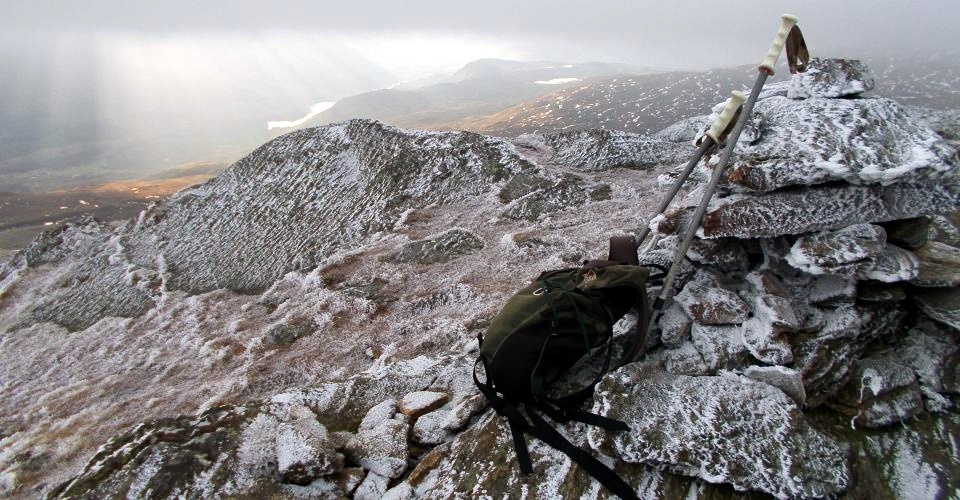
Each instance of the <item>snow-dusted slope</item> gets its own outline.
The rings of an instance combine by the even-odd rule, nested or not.
[[[564,266],[603,252],[603,241],[615,231],[636,226],[637,199],[646,204],[657,183],[649,155],[633,160],[629,149],[620,156],[634,168],[586,175],[595,160],[588,155],[560,160],[546,141],[511,142],[465,133],[425,133],[398,129],[369,121],[353,121],[289,134],[262,147],[217,178],[161,202],[125,226],[115,228],[93,221],[48,232],[0,268],[0,463],[4,488],[49,488],[72,474],[113,434],[137,422],[201,410],[220,402],[245,402],[290,387],[303,387],[361,371],[378,358],[380,363],[421,354],[440,354],[470,341],[509,293],[546,266]],[[579,150],[598,150],[586,136]]]

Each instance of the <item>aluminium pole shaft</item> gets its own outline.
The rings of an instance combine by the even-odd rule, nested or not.
[[[712,174],[710,181],[705,190],[701,201],[691,219],[685,235],[676,249],[674,257],[674,262],[665,280],[661,292],[654,305],[655,310],[658,314],[663,305],[672,295],[673,284],[681,266],[680,264],[689,249],[696,234],[700,223],[723,175],[738,139],[750,115],[761,90],[768,76],[767,72],[761,69],[750,96],[744,106],[739,120],[731,132],[726,145]]]
[[[661,291],[654,303],[648,330],[658,323],[666,303],[673,296],[673,286],[682,263],[699,228],[702,219],[722,177],[741,133],[752,112],[754,106],[767,78],[774,73],[774,67],[790,31],[798,23],[795,16],[785,14],[781,18],[781,25],[768,52],[759,66],[758,76],[750,95],[743,107],[740,117],[728,138],[727,143],[715,168],[709,183],[680,243],[676,249],[672,265],[666,277]],[[630,361],[637,360],[635,355]]]
[[[646,225],[642,228],[635,239],[638,249],[651,231],[649,225],[651,220],[665,211],[703,156],[715,145],[721,144],[725,137],[724,133],[741,108],[745,98],[741,92],[735,90],[726,102],[724,107],[710,127],[705,133],[697,150],[673,184],[668,192],[661,200],[653,215],[646,221]]]

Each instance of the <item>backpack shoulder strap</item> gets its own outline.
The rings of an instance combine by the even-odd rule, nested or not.
[[[634,361],[641,353],[645,345],[649,318],[647,299],[645,290],[641,290],[638,299],[637,307],[638,311],[638,320],[635,332],[634,339],[627,349],[622,361],[621,365]],[[609,260],[631,265],[639,265],[638,251],[635,237],[628,235],[618,235],[610,238],[609,247]]]

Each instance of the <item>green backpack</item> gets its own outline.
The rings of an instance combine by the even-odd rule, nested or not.
[[[622,498],[637,498],[632,488],[603,463],[568,441],[544,420],[538,411],[559,422],[578,421],[612,430],[629,430],[625,423],[583,411],[581,405],[592,396],[595,386],[610,367],[613,349],[613,325],[636,305],[639,312],[638,322],[623,360],[632,359],[643,347],[647,325],[646,284],[649,278],[649,268],[638,265],[636,247],[632,237],[612,237],[609,260],[586,261],[582,267],[548,271],[511,297],[480,340],[480,353],[477,363],[483,365],[487,380],[481,382],[474,371],[475,383],[497,413],[508,419],[520,468],[525,474],[533,471],[523,433],[534,436],[566,454],[606,487]],[[605,348],[604,364],[600,374],[584,388],[559,397],[548,396],[548,387],[589,352]]]

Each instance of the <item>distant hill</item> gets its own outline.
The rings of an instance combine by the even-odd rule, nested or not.
[[[708,114],[712,106],[726,98],[732,89],[738,89],[750,83],[754,69],[751,65],[733,68],[717,69],[700,72],[672,72],[656,74],[621,76],[582,82],[484,117],[466,119],[445,124],[446,128],[461,129],[508,137],[520,134],[601,128],[641,133],[655,132],[684,118]],[[777,75],[774,80],[783,80],[783,75]]]
[[[356,95],[338,101],[334,107],[317,115],[306,123],[305,128],[357,118],[375,119],[404,127],[417,128],[436,128],[441,125],[473,116],[485,116],[517,104],[590,79],[630,74],[647,74],[659,70],[624,64],[592,62],[573,64],[546,61],[524,62],[493,59],[482,59],[468,64],[448,77],[436,79],[431,83],[422,86],[406,85]],[[278,129],[278,135],[290,129]]]
[[[712,106],[726,99],[732,89],[747,88],[754,80],[755,68],[752,64],[733,68],[714,69],[700,72],[679,72],[599,78],[565,86],[551,93],[482,117],[469,117],[438,125],[434,128],[464,130],[507,137],[527,133],[545,133],[596,128],[642,133],[653,133],[683,119],[708,114]],[[886,57],[867,60],[876,77],[877,87],[872,94],[893,98],[905,104],[936,109],[960,109],[960,67],[954,59],[938,57],[924,58]],[[790,75],[781,70],[770,82],[785,81]]]

